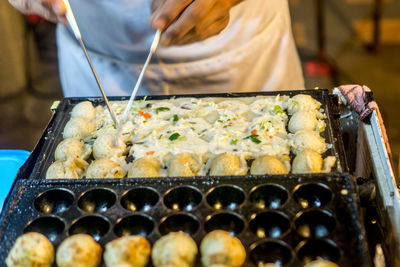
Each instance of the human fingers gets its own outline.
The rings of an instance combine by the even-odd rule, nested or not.
[[[161,44],[166,46],[175,43],[192,29],[196,26],[196,24],[203,20],[209,13],[215,4],[215,0],[196,0],[186,8],[180,16],[170,25],[168,27],[163,33],[161,41]]]
[[[151,4],[151,10],[152,14],[167,0],[153,0]]]
[[[65,17],[66,9],[64,2],[61,0],[41,0],[41,5],[47,9],[49,14],[46,18],[54,22],[60,22],[66,24],[68,23]]]
[[[189,32],[184,36],[172,44],[175,45],[185,45],[196,42],[204,40],[213,36],[217,35],[222,31],[225,29],[229,22],[229,15],[227,15],[219,20],[215,21],[210,25],[209,24],[207,28],[199,29],[195,28]]]
[[[165,0],[157,9],[153,14],[152,17],[151,21],[151,25],[154,29],[165,30],[186,8],[195,0]]]

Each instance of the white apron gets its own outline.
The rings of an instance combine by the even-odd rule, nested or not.
[[[279,0],[246,0],[231,9],[229,26],[218,35],[201,42],[183,46],[159,47],[146,73],[139,95],[158,94],[186,94],[232,92],[303,89],[304,85],[301,68],[292,35],[287,1]],[[151,13],[150,8],[151,0],[70,0],[74,12],[94,65],[106,92],[110,96],[125,96],[130,95],[146,57],[154,34],[148,23]],[[65,97],[82,96],[99,96],[100,93],[83,53],[68,27],[59,24],[57,31],[57,38],[59,53],[60,75]]]

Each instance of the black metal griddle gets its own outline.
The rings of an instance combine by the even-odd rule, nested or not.
[[[149,178],[55,180],[45,180],[45,173],[54,159],[55,148],[62,139],[62,132],[72,109],[79,102],[89,100],[95,105],[103,104],[99,98],[67,98],[60,103],[31,156],[19,171],[0,217],[0,263],[4,261],[16,238],[25,232],[38,231],[47,235],[56,248],[68,235],[83,232],[91,234],[102,246],[123,234],[143,234],[153,244],[160,236],[172,231],[182,230],[192,235],[198,245],[206,233],[214,229],[225,229],[238,237],[246,247],[247,257],[245,266],[255,266],[259,263],[273,259],[287,266],[298,266],[312,259],[323,257],[336,262],[341,266],[371,266],[362,220],[360,219],[357,190],[351,175],[345,174],[348,170],[339,127],[340,113],[336,96],[330,95],[328,90],[308,90],[252,93],[164,96],[148,96],[147,100],[167,99],[173,97],[220,97],[231,98],[262,95],[283,95],[308,94],[321,103],[326,115],[326,130],[321,134],[332,146],[323,156],[332,155],[338,160],[332,173],[324,174],[263,176],[205,177],[180,178],[176,177]],[[127,100],[123,97],[114,97],[109,100]],[[196,266],[200,266],[199,255]]]

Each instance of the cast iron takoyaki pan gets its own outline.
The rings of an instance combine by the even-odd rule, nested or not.
[[[364,231],[359,217],[354,187],[350,176],[343,174],[328,174],[272,176],[164,178],[100,180],[95,179],[69,180],[18,180],[15,185],[1,215],[0,236],[0,263],[4,261],[16,238],[25,232],[35,231],[45,234],[56,248],[67,236],[79,233],[91,234],[103,247],[108,242],[123,235],[138,234],[145,236],[153,244],[160,237],[172,231],[184,231],[191,235],[199,245],[206,233],[216,229],[224,229],[238,237],[246,248],[247,256],[245,266],[256,266],[260,263],[274,262],[287,266],[299,266],[308,261],[321,257],[336,262],[341,266],[371,266],[366,245]],[[197,266],[200,265],[198,255]]]
[[[321,107],[326,115],[326,129],[321,134],[328,144],[333,144],[323,156],[336,156],[336,164],[332,171],[335,172],[346,172],[347,168],[340,130],[339,123],[340,113],[336,96],[330,95],[328,90],[296,90],[294,91],[284,91],[268,92],[246,93],[224,94],[194,95],[175,95],[149,96],[145,99],[151,100],[166,99],[184,97],[196,98],[213,97],[235,98],[240,97],[248,97],[262,95],[284,95],[293,96],[297,94],[308,94],[321,103]],[[70,117],[70,113],[73,107],[80,102],[89,100],[95,105],[104,105],[102,98],[65,98],[58,106],[51,121],[45,130],[35,149],[25,165],[22,167],[17,179],[44,179],[47,169],[54,161],[54,153],[57,146],[62,140],[62,133],[64,128]],[[126,100],[126,97],[112,97],[111,100]],[[142,99],[140,96],[138,99]]]

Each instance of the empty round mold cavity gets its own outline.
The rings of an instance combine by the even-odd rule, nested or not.
[[[268,211],[257,214],[253,215],[250,221],[249,226],[252,232],[260,238],[277,238],[283,236],[290,228],[290,221],[284,213],[275,211]]]
[[[206,199],[208,204],[215,209],[220,210],[218,209],[233,210],[240,206],[245,200],[245,195],[244,191],[240,188],[236,186],[230,185],[221,185],[210,189],[207,194]]]
[[[218,229],[227,231],[234,235],[236,235],[240,234],[243,230],[245,226],[245,223],[243,219],[238,214],[229,212],[225,212],[221,213],[218,213],[214,215],[210,215],[206,217],[204,224],[204,229],[206,232],[210,232]]]
[[[313,240],[303,241],[296,247],[297,256],[300,261],[305,264],[312,261],[322,258],[333,262],[337,262],[340,258],[340,251],[337,245],[333,241],[324,239],[311,239]]]
[[[121,205],[126,209],[132,211],[142,211],[146,212],[152,209],[157,203],[159,199],[159,195],[158,194],[154,189],[146,187],[137,187],[126,192],[121,198]]]
[[[251,246],[250,251],[250,258],[253,263],[257,266],[264,266],[264,264],[272,263],[278,266],[283,266],[291,262],[293,257],[293,253],[291,249],[285,242],[278,240],[265,240],[256,243]]]
[[[308,183],[306,184],[298,185],[294,190],[293,196],[294,200],[304,208],[313,207],[321,207],[327,205],[331,201],[332,197],[332,193],[330,189],[326,185],[319,183]]]
[[[119,219],[114,227],[114,231],[115,235],[119,237],[131,235],[141,235],[145,237],[146,237],[151,234],[154,228],[154,223],[150,216],[139,214],[133,214],[135,215],[130,215],[126,217]]]
[[[193,236],[199,230],[200,226],[200,224],[197,218],[192,215],[180,213],[181,214],[176,214],[165,217],[162,219],[159,225],[159,230],[160,234],[165,235],[171,232],[183,231],[184,232],[188,234]]]
[[[260,209],[277,209],[284,205],[287,202],[289,194],[287,190],[283,187],[279,185],[275,184],[264,184],[253,188],[250,193],[249,200],[255,206]]]
[[[105,217],[97,215],[90,215],[88,216],[82,217],[73,222],[70,228],[69,229],[69,234],[71,235],[84,233],[82,234],[88,234],[92,236],[96,241],[99,241],[109,230],[110,226],[109,222]]]
[[[34,206],[37,211],[44,214],[59,213],[66,211],[70,207],[74,201],[74,196],[72,192],[68,190],[64,189],[52,189],[42,193],[38,195],[34,201]]]
[[[43,216],[45,217],[40,217],[28,223],[24,229],[24,233],[31,232],[37,232],[41,233],[47,237],[51,242],[55,241],[64,232],[65,224],[60,218],[53,216]]]
[[[79,198],[78,203],[79,208],[89,213],[100,212],[104,212],[106,211],[114,205],[116,201],[116,197],[115,193],[111,190],[110,189],[96,188],[97,189],[93,189],[86,192]]]
[[[166,192],[163,198],[163,202],[166,207],[173,210],[180,211],[188,211],[192,210],[200,204],[202,200],[202,193],[197,189],[193,187],[189,186],[180,186],[171,189]]]
[[[328,236],[334,229],[336,225],[336,221],[334,216],[330,212],[323,210],[316,209],[312,209],[307,211],[301,212],[297,215],[294,224],[296,228],[297,233],[301,236],[305,238],[322,238]]]

